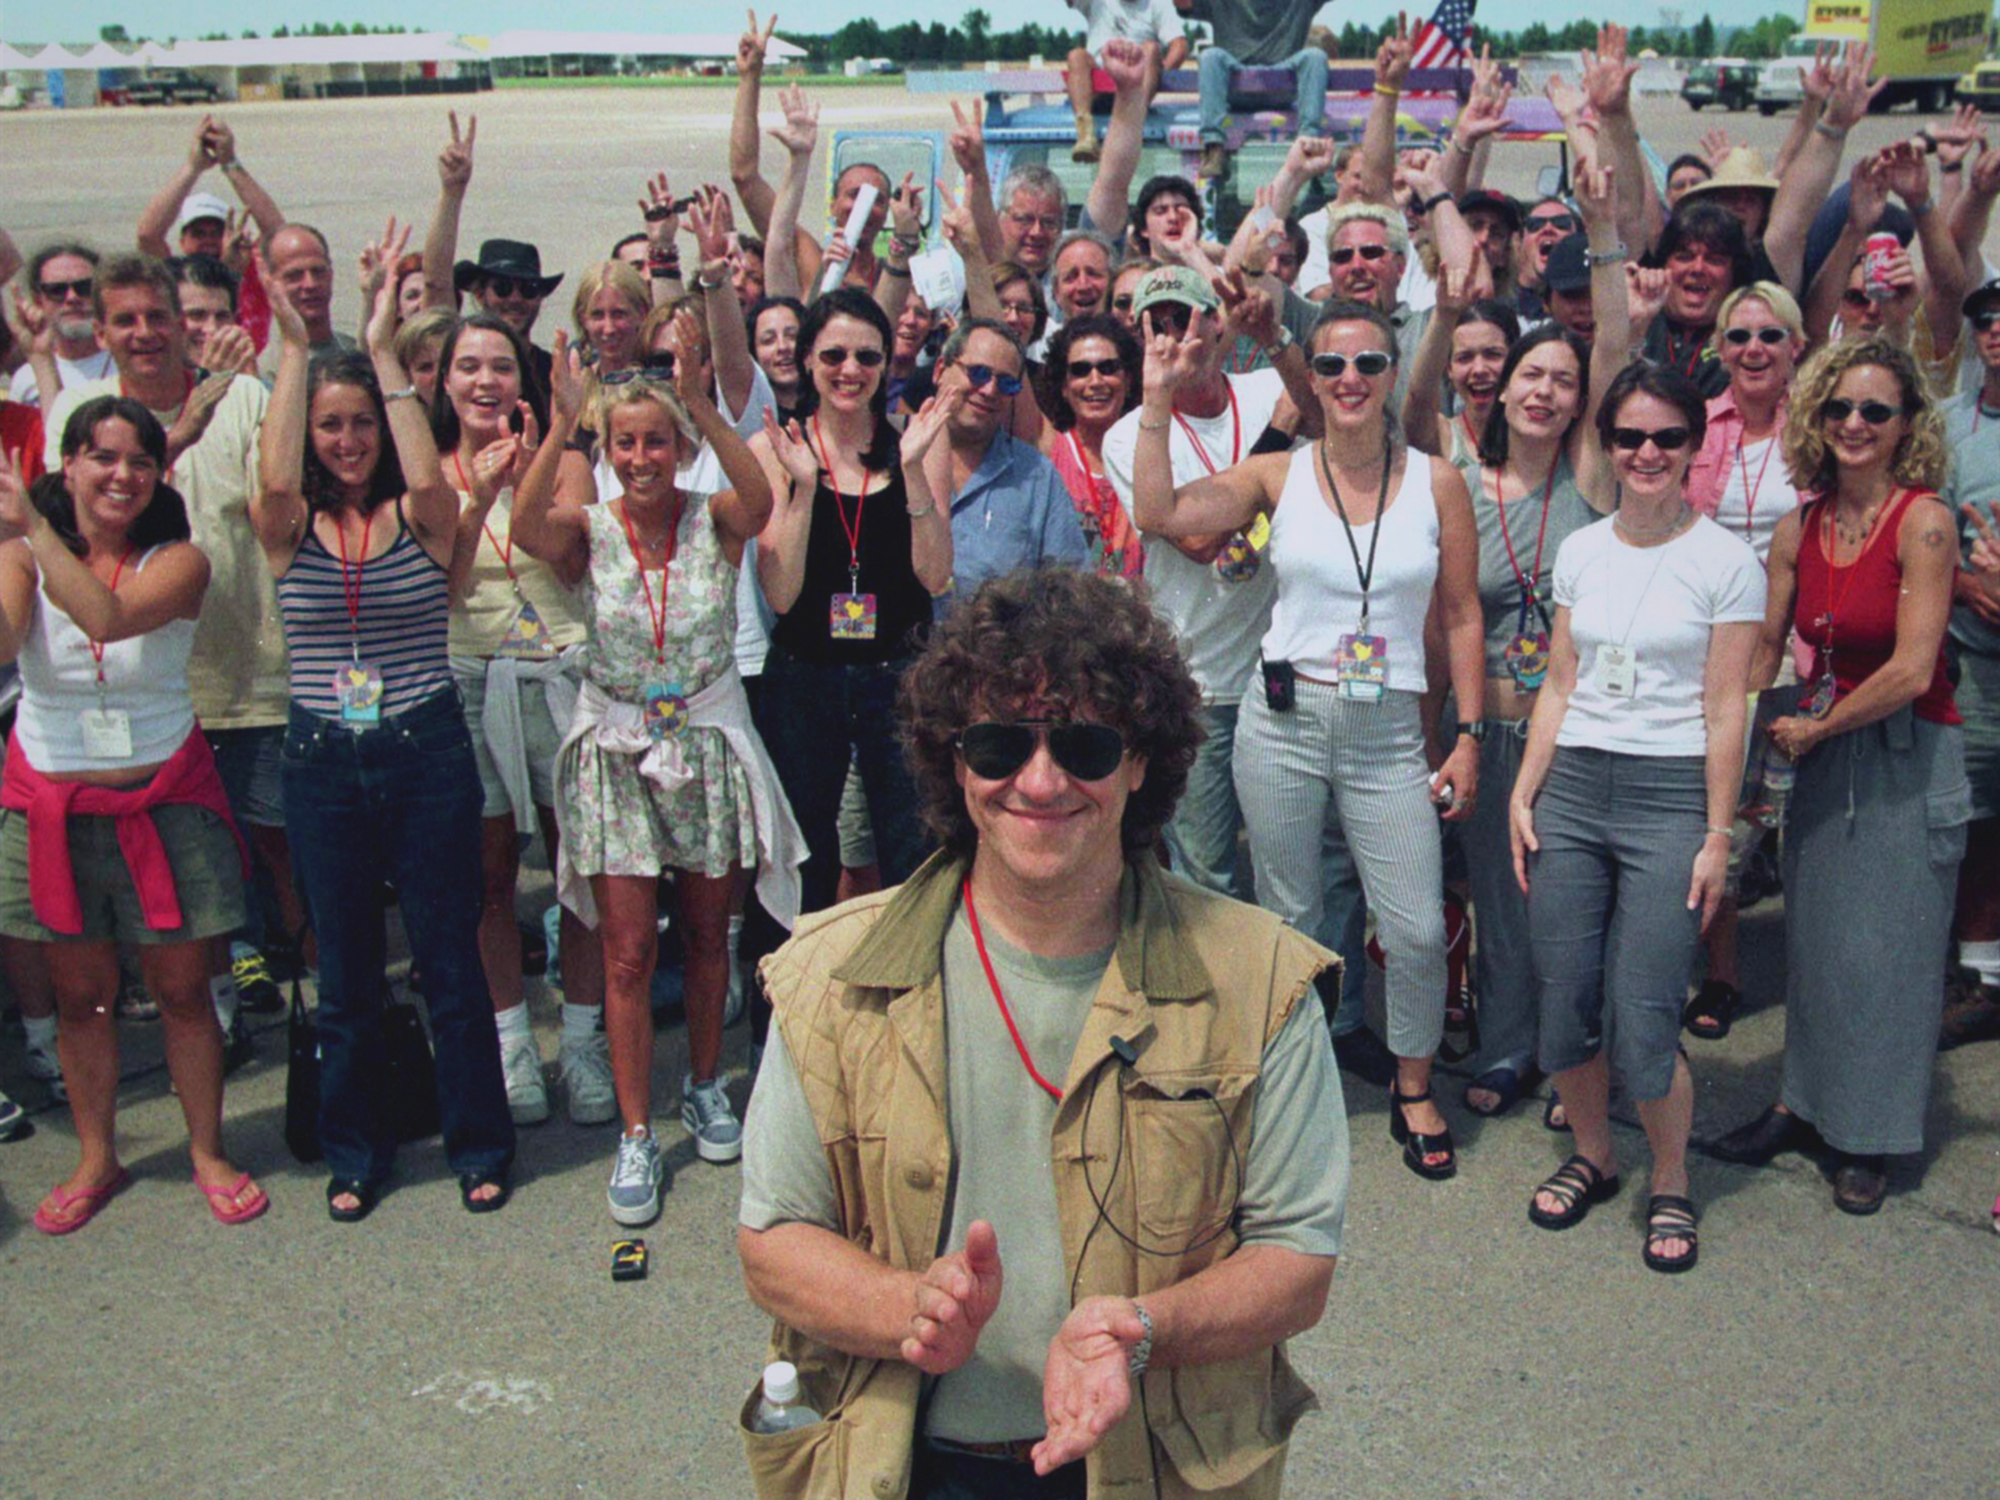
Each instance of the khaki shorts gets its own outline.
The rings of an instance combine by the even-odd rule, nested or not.
[[[464,701],[464,711],[482,791],[482,818],[512,818],[512,805],[484,736],[483,719],[486,691],[485,660],[454,657],[450,664]],[[531,797],[538,807],[553,808],[555,801],[555,759],[563,738],[563,727],[557,726],[549,710],[546,692],[540,684],[529,683],[522,694],[523,732],[526,744]]]
[[[148,929],[136,887],[118,843],[114,817],[77,815],[69,820],[70,853],[84,925],[81,934],[57,934],[36,919],[29,893],[27,813],[0,809],[0,935],[40,942],[125,942],[148,946],[182,943],[233,933],[245,923],[240,850],[226,820],[206,809],[182,803],[155,808],[151,815],[167,853],[184,922],[177,929]]]

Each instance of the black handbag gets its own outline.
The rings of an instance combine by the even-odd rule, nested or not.
[[[317,1024],[304,1006],[300,978],[301,964],[294,962],[288,1028],[288,1064],[284,1132],[286,1145],[300,1163],[314,1163],[322,1159],[318,1120],[320,1100],[320,1068]]]
[[[408,1142],[439,1133],[440,1125],[434,1062],[424,1023],[415,1006],[400,1000],[386,983],[382,1023],[383,1059],[376,1086],[376,1104],[397,1142]],[[285,1140],[296,1160],[311,1164],[323,1158],[318,1125],[321,1091],[318,1027],[304,1004],[300,982],[295,968],[290,1005]]]

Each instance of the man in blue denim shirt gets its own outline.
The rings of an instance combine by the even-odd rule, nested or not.
[[[1025,377],[1025,357],[1010,331],[995,320],[975,317],[962,320],[939,357],[937,384],[940,398],[950,400],[958,390],[964,396],[948,421],[946,443],[933,446],[925,461],[934,495],[950,496],[954,556],[953,589],[938,602],[942,613],[972,595],[987,578],[1046,564],[1088,568],[1089,551],[1073,501],[1053,465],[1034,447],[1006,431]]]

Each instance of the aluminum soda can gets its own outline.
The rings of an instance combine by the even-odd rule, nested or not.
[[[1902,249],[1901,243],[1894,234],[1878,232],[1869,236],[1865,243],[1865,256],[1863,274],[1863,290],[1870,300],[1880,302],[1890,301],[1896,293],[1888,282],[1888,268],[1890,257]]]

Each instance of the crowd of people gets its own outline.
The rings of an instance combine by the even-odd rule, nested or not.
[[[1784,1079],[1771,1107],[1711,1147],[1731,1162],[1824,1147],[1841,1210],[1878,1210],[1893,1158],[1921,1152],[1936,1049],[2000,1036],[2000,286],[1981,255],[2000,176],[1976,109],[1848,161],[1844,143],[1878,91],[1865,47],[1817,58],[1779,161],[1721,137],[1656,173],[1633,118],[1622,29],[1549,84],[1574,165],[1563,191],[1522,203],[1488,186],[1513,87],[1485,57],[1444,145],[1398,145],[1408,27],[1382,42],[1360,139],[1331,139],[1306,5],[1201,54],[1204,127],[1238,65],[1283,64],[1298,74],[1300,126],[1282,167],[1226,242],[1206,233],[1197,178],[1136,179],[1147,103],[1185,51],[1171,7],[1095,4],[1069,71],[1088,201],[1036,164],[992,178],[977,111],[953,110],[954,189],[854,161],[834,176],[826,234],[807,226],[818,107],[796,86],[779,95],[775,186],[760,153],[765,28],[741,39],[728,186],[645,183],[638,224],[593,265],[547,274],[535,244],[496,237],[459,258],[478,124],[452,117],[421,249],[394,219],[359,255],[361,318],[341,329],[334,251],[251,177],[228,123],[206,116],[127,247],[0,245],[15,292],[0,435],[0,648],[22,680],[0,799],[0,947],[36,1077],[69,1101],[81,1154],[34,1216],[49,1235],[82,1229],[127,1182],[115,1145],[118,1022],[159,1018],[207,1208],[232,1225],[269,1206],[223,1145],[222,1080],[288,973],[315,974],[328,1212],[364,1219],[390,1182],[397,1139],[384,1106],[387,904],[398,906],[429,1019],[444,1145],[469,1212],[506,1204],[517,1131],[553,1112],[524,982],[539,931],[515,919],[522,854],[539,839],[557,878],[561,1100],[577,1125],[620,1124],[606,1193],[619,1225],[650,1223],[669,1185],[651,1079],[662,928],[678,947],[688,1038],[679,1119],[704,1161],[746,1160],[743,1258],[785,1348],[846,1398],[880,1365],[945,1376],[926,1410],[940,1452],[1070,1477],[1116,1421],[1080,1354],[1067,1418],[1038,1423],[1040,1349],[1092,1304],[1122,1364],[1255,1361],[1268,1387],[1216,1400],[1276,1403],[1248,1426],[1281,1449],[1294,1379],[1270,1344],[1314,1318],[1339,1241],[1347,1152],[1338,1075],[1383,1090],[1404,1164],[1430,1182],[1464,1171],[1450,1112],[1503,1115],[1540,1092],[1565,1159],[1522,1199],[1535,1225],[1566,1230],[1619,1189],[1612,1088],[1637,1105],[1649,1152],[1644,1264],[1679,1274],[1700,1254],[1687,1168],[1697,1043],[1727,1036],[1741,1003],[1735,928],[1753,870],[1785,890]],[[1202,1327],[1148,1261],[1082,1274],[1092,1232],[1137,1191],[1139,1223],[1202,1279],[1247,1259],[1285,1306],[1249,1345]],[[1112,988],[1129,1004],[1229,993],[1258,1023],[1158,1021],[1159,1072],[1129,1037],[1083,1029]],[[977,1353],[1011,1216],[1055,1277]],[[1139,1184],[1100,1188],[1071,1090],[1116,1114]],[[747,1129],[722,1075],[724,1027],[747,1008],[756,1062]],[[922,1283],[908,1328],[867,1311],[884,1258]],[[1015,1149],[937,1159],[938,1123]],[[545,303],[570,281],[569,326],[538,343]],[[1384,968],[1386,1035],[1365,1019],[1369,964]],[[1433,1069],[1444,1047],[1473,1073],[1454,1102]],[[1209,1462],[1186,1434],[1158,1439],[1185,1475]],[[1236,1177],[1212,1251],[1219,1142]],[[1056,1135],[1056,1177],[1009,1181]],[[1257,7],[1202,0],[1220,38]],[[1292,1114],[1243,1108],[1257,1073]],[[1206,127],[1200,177],[1235,165]]]

